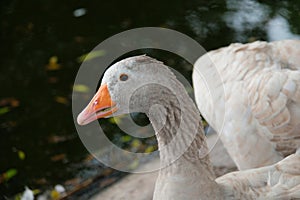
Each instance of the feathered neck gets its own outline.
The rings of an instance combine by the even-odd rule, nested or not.
[[[163,167],[160,171],[156,186],[154,199],[181,199],[186,196],[190,200],[194,193],[195,199],[212,197],[212,188],[217,197],[219,194],[219,188],[214,180],[215,176],[209,159],[207,146],[199,113],[193,102],[179,81],[175,80],[170,80],[173,90],[165,88],[153,88],[161,91],[159,92],[154,92],[148,97],[149,101],[150,109],[147,114],[154,128],[158,142],[160,154],[161,166]],[[183,190],[178,194],[179,190]]]

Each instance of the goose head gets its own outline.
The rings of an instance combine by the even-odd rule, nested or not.
[[[147,114],[151,108],[152,105],[159,104],[160,99],[166,97],[161,94],[165,91],[169,91],[173,84],[172,82],[176,80],[175,76],[163,63],[145,55],[140,56],[135,56],[119,61],[105,71],[100,87],[90,102],[82,112],[78,116],[77,120],[78,124],[83,125],[87,124],[99,118],[108,118],[112,116],[116,116],[133,112],[142,112]]]

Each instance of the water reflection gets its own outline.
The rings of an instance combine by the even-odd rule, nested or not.
[[[279,15],[277,15],[268,22],[267,27],[267,31],[268,39],[269,41],[273,41],[287,39],[300,39],[300,35],[292,33],[290,25],[287,19]]]
[[[224,19],[226,23],[230,28],[234,29],[236,33],[235,35],[237,39],[241,41],[245,41],[247,34],[244,33],[250,32],[256,28],[263,28],[264,24],[264,22],[268,20],[271,11],[270,7],[262,3],[260,3],[254,0],[227,0],[226,2],[226,6],[228,10],[224,15]]]

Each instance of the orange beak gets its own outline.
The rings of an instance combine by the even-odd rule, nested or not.
[[[111,99],[107,85],[108,84],[103,84],[99,89],[90,102],[84,110],[78,115],[77,120],[78,124],[81,125],[85,125],[97,119],[107,117],[111,115],[115,112],[117,111],[116,103],[114,103]]]

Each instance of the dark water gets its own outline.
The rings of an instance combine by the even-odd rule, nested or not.
[[[85,165],[88,154],[78,137],[74,125],[71,108],[71,98],[73,83],[80,64],[78,57],[89,52],[99,43],[109,37],[122,31],[134,28],[148,26],[171,28],[186,34],[196,40],[208,50],[214,49],[235,42],[247,42],[257,40],[272,40],[288,38],[298,38],[300,33],[300,0],[282,1],[266,0],[262,1],[246,0],[216,0],[208,1],[204,0],[140,1],[60,1],[56,0],[34,1],[7,0],[1,1],[0,36],[1,47],[0,56],[1,65],[0,70],[1,91],[0,98],[0,175],[11,169],[16,170],[17,174],[7,181],[0,181],[0,195],[11,196],[22,191],[25,185],[43,190],[58,184],[65,184],[65,181],[77,177],[90,177],[99,172]],[[191,66],[181,67],[182,62],[177,62],[175,56],[150,50],[151,54],[175,67],[190,80]],[[113,141],[119,143],[120,134],[108,120],[103,123]],[[85,12],[82,16],[76,16],[75,10]]]

